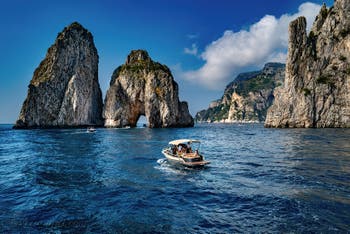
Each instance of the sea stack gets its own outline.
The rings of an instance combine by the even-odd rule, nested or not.
[[[265,127],[279,127],[283,128],[287,127],[308,128],[313,127],[317,128],[330,127],[350,127],[350,17],[350,0],[336,0],[333,7],[328,10],[324,4],[313,25],[312,29],[308,36],[306,30],[306,19],[302,16],[289,24],[289,44],[284,87],[275,90],[275,101],[268,111],[265,123]]]
[[[127,57],[125,64],[117,68],[113,74],[110,83],[110,87],[107,92],[105,100],[105,104],[103,112],[106,127],[115,127],[119,128],[128,126],[132,127],[136,126],[138,119],[142,114],[146,117],[148,127],[153,128],[180,127],[191,127],[194,123],[193,119],[189,112],[187,102],[179,102],[178,91],[178,86],[173,77],[168,67],[157,62],[152,61],[147,52],[143,50],[133,50]]]
[[[66,127],[76,127],[90,125],[103,125],[102,112],[103,107],[102,96],[98,80],[98,54],[95,47],[92,34],[78,23],[74,22],[63,30],[57,37],[54,44],[48,50],[46,56],[35,71],[32,79],[29,84],[27,97],[23,104],[19,117],[14,128],[43,128]]]

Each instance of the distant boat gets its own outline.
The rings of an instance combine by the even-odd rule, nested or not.
[[[88,133],[91,133],[96,132],[96,129],[93,127],[88,127],[87,130]]]
[[[209,161],[204,160],[204,156],[199,153],[200,142],[199,140],[189,139],[177,139],[179,140],[174,140],[169,142],[169,146],[163,149],[162,152],[167,159],[171,162],[179,164],[188,167],[202,167],[210,163]]]

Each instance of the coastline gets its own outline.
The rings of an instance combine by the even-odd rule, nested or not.
[[[260,121],[254,120],[248,120],[250,121],[244,120],[221,120],[219,121],[196,121],[196,123],[213,124],[260,124],[258,123],[262,124],[265,123]]]

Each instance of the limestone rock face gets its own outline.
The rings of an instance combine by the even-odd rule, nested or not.
[[[307,36],[306,29],[306,21],[303,16],[290,23],[289,28],[289,43],[285,82],[283,87],[276,89],[274,104],[269,108],[265,125],[267,127],[350,127],[350,18],[350,0],[336,0],[333,7],[328,10],[324,4],[313,25],[311,32]]]
[[[74,127],[88,125],[103,125],[102,110],[103,106],[101,90],[98,81],[98,55],[94,44],[92,35],[78,23],[75,22],[64,29],[57,37],[55,43],[49,48],[45,58],[35,71],[29,86],[27,98],[24,102],[18,119],[14,128],[57,127]]]
[[[285,67],[284,64],[276,63],[267,63],[261,71],[249,72],[238,75],[236,79],[227,86],[221,99],[211,103],[208,109],[200,111],[196,115],[195,120],[201,122],[262,122],[265,120],[267,108],[271,106],[274,99],[273,91],[275,87],[283,84]]]
[[[193,126],[194,122],[189,112],[188,107],[186,102],[180,102],[178,96],[178,85],[174,80],[168,67],[157,62],[152,61],[147,52],[143,50],[133,50],[128,56],[125,64],[117,68],[114,72],[111,79],[110,86],[107,92],[105,100],[105,104],[103,112],[106,127],[117,127],[136,126],[138,120],[141,115],[145,116],[148,123],[148,127],[152,128],[169,127],[188,127]]]

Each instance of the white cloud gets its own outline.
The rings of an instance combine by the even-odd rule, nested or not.
[[[306,17],[309,29],[319,11],[321,6],[313,3],[306,2],[300,5],[297,13],[292,15],[288,14],[284,14],[280,18],[270,15],[266,15],[256,23],[250,26],[249,30],[242,30],[238,32],[234,32],[230,30],[225,31],[222,37],[213,42],[206,47],[204,52],[199,57],[206,62],[203,66],[197,70],[182,72],[184,78],[201,84],[213,89],[222,89],[232,78],[245,68],[255,66],[261,66],[267,62],[285,62],[288,43],[288,26],[291,21],[302,15]],[[185,53],[196,55],[198,53],[198,49],[196,45],[192,43],[192,49],[185,48]]]
[[[198,50],[197,45],[194,43],[193,42],[191,49],[187,48],[184,48],[184,53],[187,54],[197,56]]]

